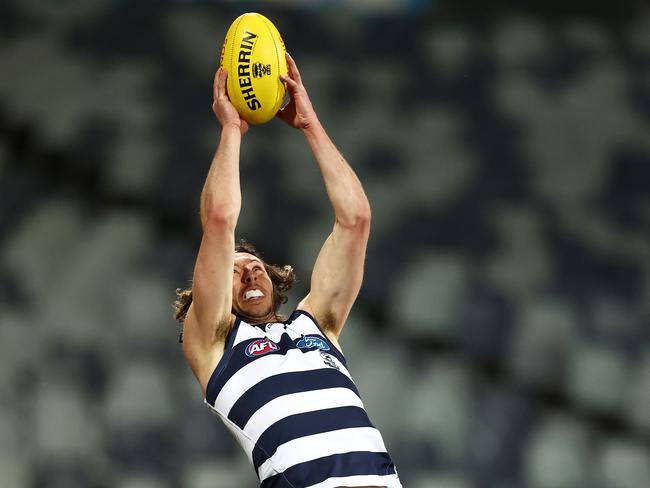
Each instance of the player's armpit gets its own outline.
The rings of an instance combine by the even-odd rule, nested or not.
[[[311,278],[311,288],[309,293],[300,304],[298,308],[305,309],[311,313],[318,321],[325,331],[338,338],[342,328],[357,297],[362,283],[366,251],[370,226],[370,215],[363,214],[353,226],[345,226],[335,223],[334,228],[321,249],[317,258]]]

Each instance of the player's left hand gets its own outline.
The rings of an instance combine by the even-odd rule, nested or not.
[[[290,99],[288,104],[277,112],[276,116],[292,127],[303,130],[307,130],[318,122],[318,118],[313,108],[306,90],[302,82],[300,74],[296,64],[292,57],[287,52],[286,54],[289,76],[280,75],[280,78],[285,84],[289,93]]]

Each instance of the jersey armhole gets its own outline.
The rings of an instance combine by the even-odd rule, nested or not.
[[[216,400],[216,393],[214,393],[215,384],[218,378],[228,363],[232,355],[233,346],[241,320],[239,317],[236,316],[232,327],[227,337],[223,355],[217,364],[208,382],[206,389],[206,396],[204,400],[213,407]]]
[[[296,309],[291,317],[292,321],[297,315],[304,315],[310,319],[316,326],[330,347],[335,356],[341,361],[343,365],[347,367],[347,361],[341,350],[329,339],[322,328],[318,322],[310,313],[305,310],[301,309]]]

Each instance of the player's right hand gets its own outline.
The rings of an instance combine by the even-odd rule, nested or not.
[[[285,53],[289,76],[280,75],[280,78],[285,84],[290,96],[290,100],[288,104],[277,112],[276,116],[292,127],[303,130],[306,130],[317,125],[318,119],[313,107],[306,89],[303,84],[300,73],[296,64],[289,52]]]
[[[228,74],[226,68],[220,67],[216,73],[213,85],[213,100],[212,109],[223,128],[231,124],[238,127],[242,136],[248,131],[248,123],[242,119],[237,111],[230,101],[227,95],[226,84]]]

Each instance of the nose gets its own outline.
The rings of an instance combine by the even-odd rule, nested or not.
[[[245,268],[242,277],[243,282],[248,283],[246,284],[256,281],[256,277],[249,268]]]

